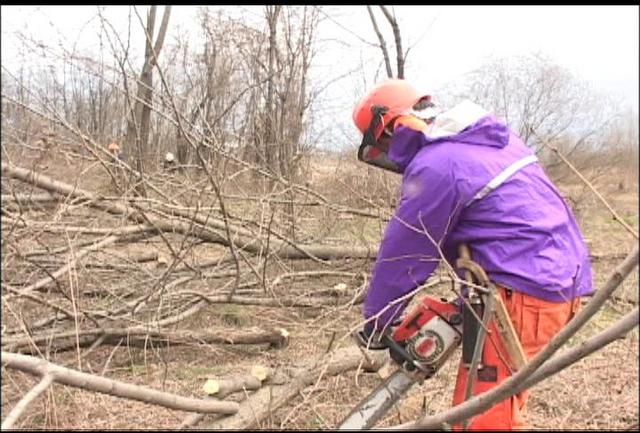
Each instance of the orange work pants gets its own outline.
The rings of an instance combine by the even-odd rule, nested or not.
[[[580,298],[560,303],[546,301],[514,291],[498,288],[504,301],[527,358],[530,359],[548,344],[554,335],[568,323],[580,306]],[[504,361],[508,362],[508,356],[494,323],[490,322],[489,328],[490,334],[486,336],[483,353],[483,363],[486,367],[478,371],[472,394],[474,396],[492,389],[511,376],[511,371]],[[505,430],[528,429],[527,425],[523,418],[524,407],[530,391],[524,391],[498,403],[485,412],[470,419],[467,428],[471,430]],[[453,405],[458,405],[464,401],[468,369],[460,363],[454,394]],[[461,424],[453,426],[457,430],[461,429]]]

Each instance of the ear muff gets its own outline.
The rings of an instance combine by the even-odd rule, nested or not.
[[[404,126],[416,131],[424,132],[428,130],[428,126],[427,121],[419,118],[413,115],[403,115],[405,116],[400,116],[395,120],[394,128],[400,126]]]

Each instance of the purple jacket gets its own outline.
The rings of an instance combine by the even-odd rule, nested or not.
[[[484,115],[478,121],[452,135],[436,138],[404,126],[396,127],[388,156],[404,170],[400,202],[394,216],[388,224],[381,244],[364,304],[364,315],[367,320],[381,311],[391,302],[415,289],[429,278],[436,268],[441,257],[435,242],[446,259],[454,266],[458,256],[457,248],[460,243],[467,243],[471,248],[474,260],[483,267],[494,283],[546,300],[555,302],[569,300],[592,292],[592,277],[587,248],[572,212],[547,176],[531,151],[506,125],[492,115]],[[389,307],[381,314],[375,326],[379,329],[399,318],[409,299]]]

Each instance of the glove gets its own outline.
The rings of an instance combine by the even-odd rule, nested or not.
[[[371,323],[366,323],[363,329],[354,334],[354,336],[359,346],[363,347],[369,350],[383,350],[389,348],[384,342],[382,337],[385,335],[382,331],[375,330]]]

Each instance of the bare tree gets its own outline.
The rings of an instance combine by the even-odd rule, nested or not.
[[[393,33],[396,51],[397,78],[404,78],[404,69],[406,58],[406,53],[403,53],[402,46],[402,42],[400,32],[400,28],[395,16],[395,14],[390,13],[386,7],[380,4],[380,8],[384,14],[392,29]]]
[[[148,143],[153,92],[153,68],[157,64],[159,55],[163,45],[168,25],[171,10],[171,6],[165,7],[161,24],[155,42],[153,40],[155,27],[156,5],[149,7],[146,20],[145,35],[145,53],[144,62],[139,78],[137,90],[137,102],[128,122],[126,136],[126,143],[134,145],[138,153],[138,171],[143,174],[145,163],[151,155]]]
[[[449,105],[462,98],[469,98],[501,117],[513,128],[534,151],[539,152],[544,148],[535,137],[549,141],[565,138],[570,138],[572,145],[567,151],[568,156],[577,149],[586,147],[598,139],[598,135],[615,116],[615,110],[602,95],[597,94],[583,81],[544,55],[535,54],[505,58],[490,58],[482,65],[456,82],[447,84],[440,92],[442,101]]]
[[[278,54],[277,37],[277,24],[281,8],[280,4],[272,6],[265,6],[265,16],[268,27],[268,51],[267,82],[267,93],[264,110],[264,134],[262,138],[264,145],[264,152],[265,162],[267,167],[273,167],[273,161],[275,158],[274,152],[276,145],[276,118],[275,111],[276,107],[274,102],[276,79],[275,73],[276,63],[276,55]]]
[[[393,72],[391,67],[391,63],[386,45],[386,42],[377,24],[377,22],[373,13],[371,6],[367,5],[367,10],[372,23],[373,28],[375,32],[379,42],[379,46],[382,52],[384,64],[385,64],[387,75],[387,77],[392,78],[393,76]]]

